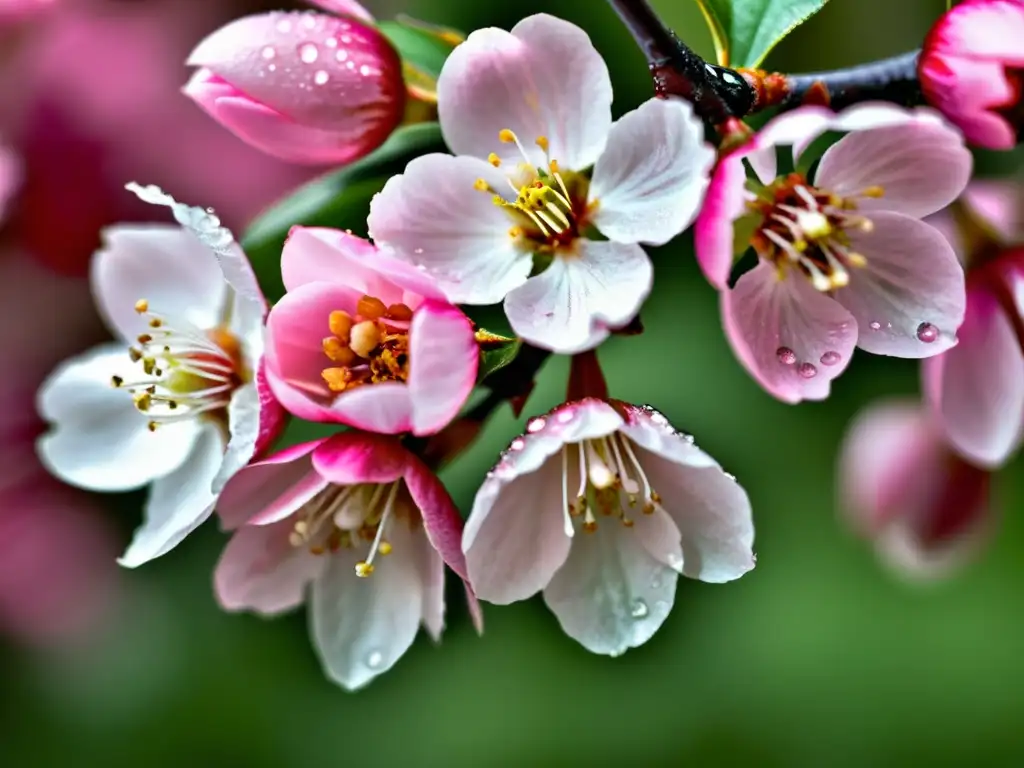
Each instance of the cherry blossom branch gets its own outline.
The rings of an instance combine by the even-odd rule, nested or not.
[[[915,51],[863,65],[824,72],[792,75],[745,69],[736,70],[711,64],[690,49],[662,21],[646,0],[608,0],[646,57],[658,97],[677,96],[689,100],[700,117],[715,126],[723,125],[733,118],[741,118],[767,108],[791,109],[805,103],[826,104],[839,109],[861,101],[882,100],[906,106],[923,103],[916,67],[919,52]]]

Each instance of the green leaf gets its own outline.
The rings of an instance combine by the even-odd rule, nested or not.
[[[403,61],[412,65],[433,78],[437,78],[446,59],[453,47],[439,36],[427,29],[395,21],[383,21],[378,23],[378,28],[388,39],[399,53]]]
[[[423,123],[399,128],[379,149],[356,163],[326,174],[306,184],[256,218],[242,237],[241,244],[252,263],[268,300],[275,301],[284,293],[280,272],[280,254],[289,230],[296,225],[329,227],[353,230],[356,234],[364,235],[369,202],[391,176],[403,171],[409,160],[425,153],[444,149],[439,127],[437,123]]]
[[[719,64],[723,66],[755,68],[760,66],[766,56],[779,41],[824,6],[827,0],[696,0],[710,26]]]
[[[512,363],[518,354],[522,344],[521,340],[498,337],[494,337],[501,341],[481,342],[481,358],[477,378],[478,383],[485,380],[488,376]],[[481,332],[477,332],[479,338]]]

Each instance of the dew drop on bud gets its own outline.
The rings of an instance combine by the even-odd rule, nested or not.
[[[348,52],[344,50],[336,50],[335,57],[338,62],[344,62],[348,57]]]
[[[787,347],[779,347],[776,351],[776,355],[780,363],[787,365],[793,365],[796,361],[796,355],[794,351]]]
[[[570,409],[566,409],[559,412],[556,418],[559,423],[565,424],[571,421],[574,417],[574,411]]]
[[[383,662],[383,654],[377,650],[373,650],[366,656],[366,665],[371,669],[378,669]]]
[[[326,71],[322,70],[318,70],[314,76],[314,83],[317,85],[325,85],[329,79],[329,75]]]
[[[876,330],[876,331],[881,329],[881,323],[877,321],[872,321],[869,325],[872,330]]]
[[[939,331],[937,327],[930,323],[924,322],[919,325],[916,332],[917,337],[921,342],[928,343],[933,343],[939,338]]]
[[[636,599],[632,601],[630,610],[632,618],[639,619],[645,618],[648,614],[649,610],[646,602],[641,599]]]
[[[812,363],[804,362],[798,368],[798,372],[800,376],[806,379],[814,378],[818,372],[817,368]]]
[[[537,418],[530,421],[527,426],[527,432],[534,433],[543,430],[546,424],[545,419],[541,418]]]
[[[279,21],[276,26],[277,31],[282,34],[286,34],[290,32],[292,28],[292,22],[286,18]]]
[[[267,60],[273,59],[276,55],[276,50],[271,46],[265,46],[261,52],[262,57]]]
[[[319,51],[315,44],[311,43],[303,43],[299,49],[299,54],[301,61],[308,64],[313,63],[318,59]]]
[[[372,75],[373,69],[369,65],[363,64],[359,70],[361,75],[365,77]]]
[[[338,44],[337,38],[333,37],[328,37],[324,42],[325,46],[329,48],[337,48]]]
[[[827,351],[820,357],[820,361],[823,365],[832,366],[840,362],[841,358],[840,354],[835,351]]]
[[[510,443],[510,449],[514,451],[518,451],[522,450],[525,446],[525,442],[522,438],[517,438]]]

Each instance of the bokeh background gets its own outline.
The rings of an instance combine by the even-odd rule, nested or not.
[[[138,522],[140,496],[92,497],[49,484],[32,457],[32,390],[56,359],[102,338],[82,278],[101,225],[160,213],[135,206],[120,186],[129,179],[158,183],[183,200],[214,207],[237,232],[262,207],[310,174],[247,150],[177,93],[188,74],[182,63],[192,44],[230,18],[270,6],[222,0],[62,0],[58,11],[18,36],[0,37],[0,136],[20,154],[27,180],[0,238],[0,745],[2,766],[282,766],[372,765],[453,766],[632,765],[881,766],[910,764],[1012,766],[1024,765],[1024,528],[1019,460],[994,482],[1000,515],[992,542],[977,561],[942,583],[914,584],[882,568],[868,544],[853,537],[836,509],[835,460],[843,429],[857,410],[877,397],[917,394],[916,364],[858,355],[827,403],[786,406],[763,394],[736,364],[719,327],[715,294],[698,275],[688,235],[654,253],[657,287],[644,312],[645,334],[612,340],[600,352],[614,395],[658,407],[741,479],[754,501],[759,565],[738,583],[720,586],[681,581],[673,614],[649,643],[614,660],[591,656],[563,635],[539,599],[507,608],[488,607],[486,635],[474,635],[457,589],[450,592],[448,629],[439,647],[423,636],[393,670],[356,695],[327,683],[310,648],[303,613],[272,622],[220,613],[211,594],[211,572],[224,539],[211,523],[169,555],[136,571],[119,570],[113,560]],[[778,47],[767,64],[789,72],[847,65],[917,47],[944,0],[832,0],[823,12]],[[605,4],[596,0],[528,0],[503,4],[467,0],[368,0],[383,18],[400,12],[467,30],[486,25],[508,26],[541,9],[584,25],[610,64],[619,114],[651,95],[644,60]],[[506,410],[495,417],[474,449],[444,474],[463,511],[496,453],[520,426]],[[693,0],[654,0],[654,5],[690,45],[710,56],[711,42]],[[568,366],[558,359],[545,369],[527,412],[540,412],[560,401]],[[985,173],[1011,174],[1020,163],[1014,154],[980,158]]]

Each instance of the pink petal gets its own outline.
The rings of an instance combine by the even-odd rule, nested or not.
[[[422,515],[425,531],[431,545],[440,555],[448,566],[463,579],[467,579],[466,560],[461,547],[463,524],[460,514],[445,487],[434,473],[415,457],[409,456],[405,465],[403,476],[411,497]]]
[[[458,308],[446,303],[431,300],[424,303],[414,314],[409,333],[410,343],[408,388],[412,406],[412,432],[416,435],[428,435],[439,431],[456,417],[475,385],[480,356],[472,323]]]
[[[457,154],[486,158],[493,151],[506,162],[516,164],[523,160],[515,146],[499,142],[499,132],[505,128],[515,132],[530,155],[530,165],[543,167],[548,164],[535,142],[541,136],[548,138],[551,157],[568,170],[582,170],[596,161],[608,137],[611,124],[612,90],[608,68],[585,32],[573,24],[543,13],[525,18],[509,32],[494,28],[476,30],[448,56],[438,82],[438,106],[442,131],[449,147]]]
[[[525,281],[532,267],[532,254],[519,249],[508,232],[514,221],[492,201],[493,195],[473,188],[477,179],[483,179],[494,189],[506,189],[506,178],[489,163],[475,158],[430,154],[411,160],[403,174],[391,178],[371,203],[368,224],[369,231],[375,242],[390,253],[423,269],[452,302],[470,304],[492,304],[501,301],[508,292]]]
[[[254,456],[259,458],[270,448],[287,425],[288,413],[274,396],[267,379],[265,358],[261,358],[258,365],[254,381],[259,401],[259,429],[254,448]]]
[[[579,534],[575,539],[568,558],[544,590],[545,602],[558,619],[563,631],[593,653],[616,656],[649,640],[666,619],[675,597],[677,572],[650,555],[639,537],[615,522],[600,520],[595,532]]]
[[[965,190],[962,199],[972,212],[995,231],[996,235],[1008,245],[1024,243],[1024,185],[1015,180],[999,179],[975,179]]]
[[[312,452],[326,440],[322,439],[293,446],[276,453],[243,469],[228,482],[218,499],[217,508],[223,530],[231,530],[246,524],[264,525],[275,523],[289,516],[326,486],[328,481],[313,470]]]
[[[367,431],[385,434],[396,434],[413,431],[413,403],[408,386],[397,382],[383,382],[361,386],[338,396],[331,405],[329,410],[320,414],[324,420],[336,422]]]
[[[919,64],[919,76],[925,98],[964,133],[966,140],[974,145],[993,149],[1010,150],[1016,145],[1016,131],[1006,118],[992,110],[991,108],[1012,103],[1016,96],[1013,86],[1007,78],[1004,66],[997,62],[953,57],[924,53]]]
[[[308,4],[318,7],[330,13],[333,13],[343,17],[347,16],[364,22],[373,23],[375,20],[370,11],[354,0],[308,0]]]
[[[994,468],[1001,466],[1020,445],[1024,426],[1024,356],[1012,323],[987,285],[979,281],[968,288],[968,307],[964,322],[958,331],[959,343],[942,355],[927,361],[924,374],[935,379],[925,389],[937,397],[932,403],[947,438],[955,449],[970,460],[984,466]]]
[[[289,535],[295,526],[292,520],[281,520],[273,524],[262,526],[243,526],[234,533],[224,550],[214,572],[215,593],[222,608],[228,611],[251,610],[263,616],[273,616],[296,608],[303,603],[306,586],[316,578],[326,565],[326,558],[312,556],[306,548],[290,546]]]
[[[226,296],[226,284],[213,254],[191,233],[177,225],[117,225],[104,230],[104,247],[95,254],[92,264],[91,280],[98,307],[111,328],[126,341],[134,343],[135,337],[146,330],[148,320],[135,311],[135,303],[146,298],[152,311],[182,319],[201,329],[214,328],[220,321]]]
[[[1024,65],[1024,53],[1020,46],[1020,40],[1024,38],[1024,5],[1018,0],[965,0],[945,14],[930,32],[926,44],[926,50],[979,59],[993,59],[1018,66]]]
[[[920,221],[898,213],[877,212],[871,214],[872,232],[848,231],[851,248],[866,258],[867,266],[853,269],[849,286],[836,291],[836,298],[856,319],[860,329],[857,345],[868,352],[909,358],[931,357],[956,344],[956,330],[963,320],[965,305],[964,275],[951,246],[938,230]]]
[[[0,146],[0,221],[3,220],[5,211],[10,200],[14,195],[20,182],[21,167],[14,153],[5,147]]]
[[[611,329],[624,326],[636,315],[653,286],[653,271],[649,258],[640,246],[606,241],[581,240],[576,243],[577,254],[556,257],[545,271],[510,292],[505,301],[505,312],[515,333],[533,344],[564,355],[594,348],[609,335]]]
[[[411,454],[394,437],[351,431],[336,434],[318,446],[312,456],[313,466],[320,475],[332,483],[339,485],[351,485],[363,483],[390,483],[406,475],[409,462],[413,460]]]
[[[721,159],[715,170],[703,204],[694,227],[694,238],[697,260],[705,276],[712,286],[720,290],[726,289],[734,258],[734,223],[744,212],[746,172],[741,155],[732,154]]]
[[[703,124],[695,117],[690,103],[680,100],[650,99],[637,109],[625,115],[613,125],[604,151],[596,163],[589,192],[590,202],[599,205],[593,221],[603,235],[616,242],[662,245],[686,229],[697,215],[716,154],[704,140]]]
[[[860,210],[893,211],[915,217],[922,217],[945,207],[959,196],[970,178],[973,161],[959,133],[946,125],[923,120],[893,126],[849,133],[828,149],[821,159],[814,181],[815,185],[843,197],[853,197],[872,186],[881,186],[885,195],[880,198],[856,198]]]
[[[443,560],[426,536],[415,537],[418,547],[417,557],[420,570],[420,579],[423,586],[422,623],[435,643],[439,642],[444,628],[445,601],[444,596],[445,569]]]
[[[838,302],[815,290],[803,275],[793,269],[781,280],[772,264],[762,263],[739,278],[734,288],[721,293],[721,311],[727,338],[740,361],[757,382],[771,394],[784,402],[795,403],[804,399],[821,400],[829,396],[831,381],[846,369],[857,341],[857,322]]]

